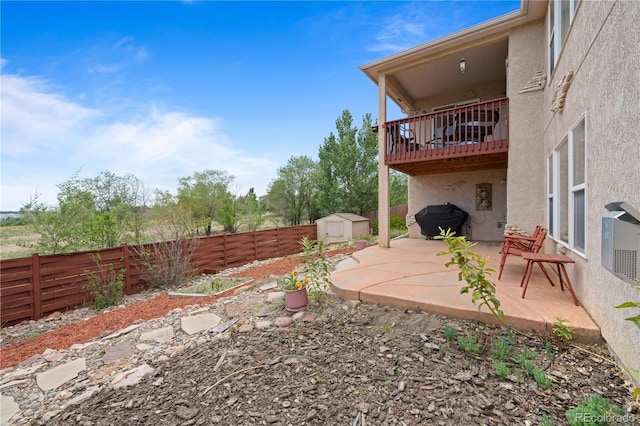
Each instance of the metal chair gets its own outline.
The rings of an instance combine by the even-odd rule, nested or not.
[[[407,128],[403,125],[395,124],[387,128],[390,138],[390,153],[405,151],[406,152],[418,150],[419,146],[413,142],[415,139],[415,133],[413,129]]]

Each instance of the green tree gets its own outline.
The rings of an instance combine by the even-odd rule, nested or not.
[[[337,136],[331,133],[324,141],[319,150],[319,177],[318,198],[319,204],[322,208],[321,214],[325,214],[337,212],[349,212],[359,214],[377,209],[377,138],[373,132],[370,113],[364,116],[361,129],[352,126],[353,120],[351,113],[345,109],[342,114],[336,121]]]
[[[245,196],[240,197],[239,202],[241,207],[241,211],[243,215],[243,221],[248,230],[256,230],[265,222],[264,213],[264,204],[259,201],[254,189],[251,187]]]
[[[139,233],[140,222],[139,211],[142,183],[138,178],[130,174],[120,176],[108,171],[103,171],[94,177],[77,181],[73,179],[64,183],[58,196],[59,205],[62,206],[68,203],[74,204],[77,198],[90,200],[91,205],[89,219],[82,223],[88,247],[92,248],[113,247],[133,240],[137,229]]]
[[[225,232],[234,233],[238,231],[240,224],[242,213],[242,206],[239,197],[234,197],[231,193],[227,193],[223,198],[218,214],[217,222],[222,225]]]
[[[287,224],[292,225],[297,225],[301,223],[303,217],[307,217],[312,209],[313,198],[316,192],[316,185],[317,165],[309,156],[292,156],[284,167],[279,168],[277,174],[277,178],[269,184],[267,197],[269,208],[274,214],[282,217]]]
[[[93,178],[79,179],[77,173],[66,181],[58,185],[57,206],[48,206],[38,200],[38,195],[20,209],[41,237],[33,247],[41,254],[60,253],[89,249],[115,246],[129,241],[141,225],[138,207],[142,184],[134,175],[118,176],[105,170]]]
[[[204,229],[205,236],[211,235],[212,227],[213,222],[219,220],[220,209],[227,202],[230,194],[229,187],[235,179],[234,176],[230,175],[225,171],[217,170],[206,170],[202,172],[195,172],[192,176],[180,178],[177,197],[180,203],[186,206],[193,214],[197,224]]]
[[[408,178],[405,174],[398,172],[394,170],[391,170],[390,177],[390,202],[391,206],[395,206],[405,204],[408,202]]]

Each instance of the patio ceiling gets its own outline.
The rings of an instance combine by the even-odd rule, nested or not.
[[[461,90],[494,81],[506,79],[505,61],[508,55],[508,40],[504,39],[495,43],[457,52],[432,61],[427,62],[414,67],[393,73],[387,80],[388,88],[399,93],[404,93],[404,96],[400,95],[399,105],[404,109],[408,105],[412,106],[415,100],[424,99],[444,93]],[[460,70],[460,61],[464,57],[466,68],[464,74]],[[398,97],[393,100],[398,101]]]
[[[521,9],[491,20],[362,66],[361,70],[376,84],[380,75],[386,75],[386,93],[405,113],[416,109],[415,102],[444,93],[463,90],[483,84],[506,79],[505,61],[508,56],[508,39],[510,30],[525,23],[544,18],[548,1],[521,0]],[[463,56],[467,67],[463,74],[460,70],[460,60]]]

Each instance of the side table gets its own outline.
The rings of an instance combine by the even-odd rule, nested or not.
[[[566,284],[573,299],[575,305],[580,306],[574,292],[568,275],[564,265],[567,263],[575,263],[575,261],[566,255],[558,254],[523,253],[520,256],[528,262],[521,283],[521,287],[523,286],[522,298],[525,298],[525,295],[532,270],[535,263],[539,264],[552,286],[554,286],[554,283],[546,272],[543,263],[556,264],[558,274],[560,281],[561,290],[564,291],[564,285],[566,279]]]

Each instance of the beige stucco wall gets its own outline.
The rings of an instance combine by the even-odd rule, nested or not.
[[[577,262],[570,270],[573,285],[580,301],[601,329],[602,334],[620,360],[628,367],[640,369],[640,330],[623,318],[639,314],[638,309],[614,309],[613,306],[629,300],[640,301],[640,294],[631,285],[617,278],[601,266],[601,217],[608,212],[603,205],[615,201],[626,201],[640,210],[640,129],[638,121],[640,114],[640,33],[636,24],[640,21],[640,2],[581,2],[550,84],[544,92],[544,118],[543,122],[545,157],[559,144],[573,125],[586,113],[587,203],[587,227],[586,258],[567,249],[567,254]],[[564,111],[553,114],[550,109],[557,81],[571,70],[575,73],[567,93]],[[551,249],[563,250],[559,245]]]
[[[531,231],[538,225],[543,225],[545,218],[546,195],[544,182],[546,178],[543,133],[543,91],[518,93],[536,72],[545,70],[546,64],[545,31],[543,19],[534,23],[524,26],[512,32],[509,38],[509,62],[507,72],[507,88],[509,99],[509,154],[507,176],[507,223]]]
[[[471,236],[474,241],[500,241],[503,237],[506,209],[506,186],[503,182],[506,176],[506,170],[492,170],[485,171],[409,177],[409,192],[408,215],[409,232],[411,238],[422,238],[419,225],[413,222],[413,215],[428,205],[451,203],[470,214]],[[492,190],[492,203],[490,210],[476,210],[476,184],[490,183]]]

